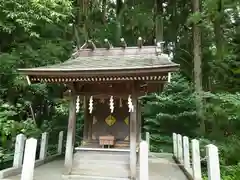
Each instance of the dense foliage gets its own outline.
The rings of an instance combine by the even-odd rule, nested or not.
[[[0,0],[0,136],[0,161],[10,159],[16,135],[21,132],[29,136],[39,137],[42,130],[55,134],[60,130],[65,130],[67,121],[67,100],[63,100],[62,95],[66,88],[58,85],[39,84],[28,86],[24,78],[17,73],[17,68],[42,66],[67,60],[75,47],[79,48],[86,40],[93,39],[97,46],[102,46],[105,38],[109,39],[113,45],[117,46],[121,37],[124,37],[128,45],[134,45],[140,35],[144,40],[146,45],[152,45],[156,39],[160,41],[165,41],[166,53],[170,52],[170,44],[173,49],[173,61],[180,64],[180,72],[174,75],[172,82],[166,85],[163,92],[142,97],[142,101],[144,105],[144,129],[152,133],[153,151],[171,151],[166,149],[171,142],[171,133],[175,132],[192,137],[202,138],[202,146],[207,142],[212,142],[220,148],[223,179],[229,180],[238,179],[240,158],[239,154],[240,136],[240,97],[239,93],[240,88],[239,73],[240,51],[240,6],[238,0],[201,0],[201,13],[192,9],[192,4],[198,4],[197,0],[190,1],[182,0],[150,0],[146,1],[140,0],[73,0],[28,0],[22,1],[10,0],[6,1]],[[197,26],[200,30],[201,42],[198,52],[202,65],[199,70],[195,65],[199,63],[193,50],[196,46],[196,36],[193,35]],[[79,133],[82,128],[82,117],[80,113],[78,120]],[[203,107],[196,99],[200,95]],[[194,75],[200,73],[199,79]]]
[[[202,157],[205,157],[205,148],[204,146],[210,143],[216,144],[219,148],[220,154],[220,160],[222,167],[222,172],[227,180],[228,176],[236,176],[240,172],[237,169],[240,159],[239,152],[240,134],[239,136],[240,116],[240,94],[238,93],[231,94],[226,92],[216,93],[207,92],[204,94],[205,106],[205,111],[204,116],[206,119],[206,132],[203,136],[199,130],[199,120],[196,115],[194,88],[192,86],[185,78],[177,74],[173,79],[173,81],[165,87],[164,91],[160,94],[154,94],[150,96],[142,97],[142,101],[145,106],[143,116],[145,120],[144,128],[152,133],[151,140],[151,150],[160,152],[167,151],[172,151],[172,142],[171,138],[172,132],[174,132],[189,136],[190,138],[194,138],[198,137],[200,140],[202,148]]]

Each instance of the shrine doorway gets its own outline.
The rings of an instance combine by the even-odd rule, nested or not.
[[[99,136],[105,136],[110,135],[115,137],[115,142],[122,141],[129,141],[129,117],[130,113],[128,111],[127,100],[119,99],[115,99],[114,102],[114,112],[112,113],[110,112],[109,107],[109,99],[96,99],[95,109],[93,113],[92,120],[92,140],[99,140]]]
[[[114,98],[114,110],[111,114],[111,110],[109,108],[110,101],[108,96],[103,97],[105,98],[100,98],[96,97],[93,101],[94,107],[92,113],[87,112],[87,116],[85,113],[86,120],[84,125],[85,131],[88,135],[81,147],[94,148],[99,148],[101,147],[99,143],[101,139],[98,137],[106,136],[110,136],[114,137],[114,144],[111,148],[129,149],[130,143],[130,126],[129,122],[130,114],[128,105],[128,101],[127,97],[125,98]]]

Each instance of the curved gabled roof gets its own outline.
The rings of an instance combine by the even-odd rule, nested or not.
[[[126,75],[138,75],[152,73],[156,74],[161,73],[166,73],[175,71],[178,69],[179,65],[175,63],[171,62],[169,56],[166,54],[161,54],[157,53],[155,46],[142,46],[141,48],[139,47],[114,48],[108,49],[103,48],[89,49],[81,49],[76,52],[70,59],[62,63],[43,67],[19,69],[20,72],[26,75],[34,77],[50,78],[73,77],[88,77],[97,76]]]

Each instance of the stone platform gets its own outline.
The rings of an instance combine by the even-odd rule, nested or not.
[[[178,166],[173,160],[172,158],[172,154],[162,154],[150,153],[149,158],[149,176],[150,176],[149,180],[187,180],[186,176],[183,173]],[[54,180],[69,179],[71,178],[65,178],[62,176],[64,161],[61,159],[59,159],[43,165],[36,168],[34,174],[34,180]],[[88,176],[79,178],[78,176],[72,176],[71,179],[73,180],[103,180],[103,178],[94,176]],[[10,177],[2,180],[20,180],[20,175],[12,177]],[[104,178],[104,180],[128,180],[128,178],[109,178],[108,179]],[[115,169],[115,165],[109,166],[109,164],[105,166],[105,169],[110,169],[110,171]],[[99,156],[100,160],[102,159]]]

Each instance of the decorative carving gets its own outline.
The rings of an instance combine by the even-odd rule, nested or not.
[[[129,125],[129,117],[126,117],[124,120],[125,124],[128,125]]]
[[[131,95],[129,95],[128,100],[128,104],[129,112],[133,112],[134,111],[134,107],[132,103]]]
[[[91,95],[89,102],[89,113],[92,114],[93,108],[93,97]]]
[[[103,77],[99,77],[85,78],[87,77],[79,78],[72,78],[74,79],[64,77],[64,78],[30,78],[30,81],[35,82],[64,82],[62,83],[67,82],[94,82],[111,81],[126,81],[139,80],[156,81],[160,81],[164,80],[165,81],[167,76],[163,75],[158,75],[160,76],[127,76],[111,77],[101,78]]]
[[[81,97],[77,96],[76,103],[76,113],[78,113],[80,109],[80,98]]]
[[[116,120],[114,116],[110,115],[105,119],[105,123],[106,122],[108,126],[111,126],[115,124]]]
[[[109,103],[111,112],[112,114],[114,110],[114,103],[113,96],[111,96],[110,99],[110,105]]]

